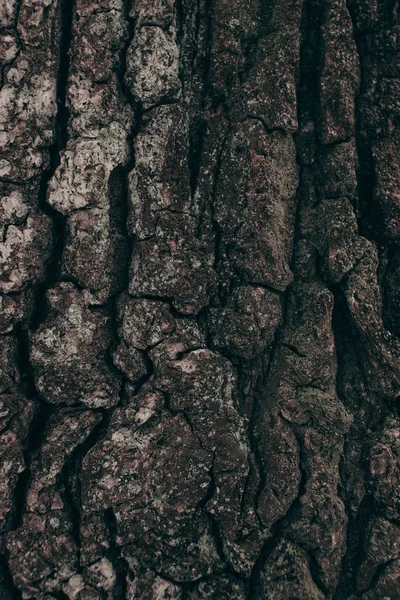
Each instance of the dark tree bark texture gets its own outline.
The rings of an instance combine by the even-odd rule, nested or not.
[[[400,7],[395,0],[0,0],[1,89],[0,94],[0,356],[0,599],[75,600],[397,600],[400,594]]]

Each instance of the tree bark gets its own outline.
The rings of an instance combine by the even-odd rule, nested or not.
[[[393,0],[2,0],[0,7],[1,88],[0,93],[0,226],[0,413],[0,598],[92,600],[243,600],[400,599],[400,167],[399,2]]]

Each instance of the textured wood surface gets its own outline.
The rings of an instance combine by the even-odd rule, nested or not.
[[[0,229],[0,599],[75,600],[400,600],[400,53],[400,9],[397,0],[97,0],[0,0]]]

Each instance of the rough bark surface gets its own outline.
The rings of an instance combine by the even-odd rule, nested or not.
[[[400,184],[400,7],[394,0],[0,0],[0,185],[2,196],[0,211],[0,599],[141,600],[375,600],[400,598]]]

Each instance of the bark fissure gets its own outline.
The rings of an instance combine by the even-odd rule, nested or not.
[[[69,55],[72,37],[72,28],[75,0],[61,0],[61,16],[60,49],[58,64],[58,73],[56,93],[57,103],[57,111],[55,131],[55,141],[50,151],[50,166],[43,176],[40,184],[38,198],[39,209],[52,220],[52,251],[47,261],[44,280],[38,286],[36,293],[36,306],[32,318],[32,328],[37,328],[45,317],[46,311],[46,303],[45,296],[48,289],[57,282],[60,275],[61,261],[66,239],[66,221],[64,216],[47,202],[48,185],[60,164],[60,158],[67,145],[68,137],[68,126],[69,113],[66,100],[67,96],[69,65]]]

